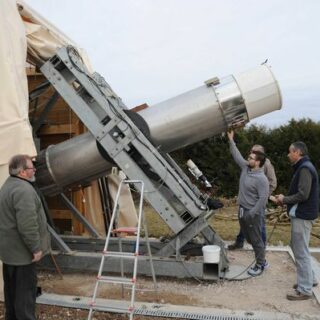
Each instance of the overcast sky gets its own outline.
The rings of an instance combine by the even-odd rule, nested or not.
[[[24,0],[32,7],[55,25],[87,52],[94,69],[105,78],[129,108],[145,103],[152,105],[202,85],[204,81],[215,76],[221,77],[253,68],[267,59],[280,85],[283,99],[283,109],[250,122],[273,127],[284,124],[292,118],[307,117],[320,122],[320,0],[260,0],[77,0]]]

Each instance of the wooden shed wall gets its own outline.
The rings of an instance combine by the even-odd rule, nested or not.
[[[86,128],[68,105],[64,101],[60,96],[56,103],[47,116],[43,124],[36,135],[39,140],[40,150],[47,148],[50,145],[57,144],[85,132]],[[99,192],[97,186],[97,182],[94,182],[92,187],[82,188],[78,190],[65,193],[74,205],[92,224],[100,234],[101,236],[105,235],[105,228],[103,215]],[[77,221],[58,196],[46,198],[50,212],[55,224],[62,233],[77,235],[85,235],[87,233],[82,224]],[[39,97],[38,101],[32,101],[29,106],[29,117],[31,122],[38,118],[54,92],[51,86]],[[40,73],[36,72],[35,68],[27,68],[28,83],[30,92],[46,81],[45,77]]]

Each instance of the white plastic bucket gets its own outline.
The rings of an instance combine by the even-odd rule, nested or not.
[[[220,259],[220,250],[221,250],[220,246],[216,245],[205,245],[207,246],[203,246],[202,248],[204,263],[219,263]]]

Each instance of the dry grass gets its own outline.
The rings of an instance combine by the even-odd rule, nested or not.
[[[239,225],[237,217],[237,207],[233,201],[227,200],[225,203],[225,207],[216,211],[214,215],[210,218],[209,223],[222,239],[231,241],[234,240],[239,230]],[[172,232],[155,211],[150,206],[146,205],[145,208],[145,212],[150,236],[158,238],[163,237],[168,237],[172,236]],[[275,227],[273,222],[267,221],[267,236],[272,238],[268,240],[269,245],[288,245],[290,240],[290,223],[287,222],[277,223]],[[310,244],[311,247],[320,247],[320,239],[311,235]],[[320,235],[320,221],[318,218],[312,230],[312,234]]]

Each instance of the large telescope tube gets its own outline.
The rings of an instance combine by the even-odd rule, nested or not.
[[[216,78],[206,81],[205,85],[155,105],[149,107],[139,112],[140,117],[150,131],[150,138],[156,146],[160,146],[163,151],[167,153],[226,131],[227,129],[243,125],[252,119],[281,108],[282,103],[280,90],[277,82],[268,66],[264,64],[256,68],[241,74],[227,77],[220,79]],[[88,132],[59,144],[50,147],[40,153],[37,158],[37,182],[44,194],[53,195],[58,193],[71,186],[87,184],[91,181],[105,175],[112,165],[101,153],[93,136]]]
[[[277,82],[268,66],[264,64],[252,70],[237,75],[233,75],[220,79],[216,78],[206,81],[206,85],[200,87],[140,111],[139,113],[147,123],[151,134],[151,138],[155,145],[159,145],[167,152],[172,151],[213,136],[226,131],[231,127],[242,126],[250,120],[270,112],[280,109],[282,104],[280,89]]]

